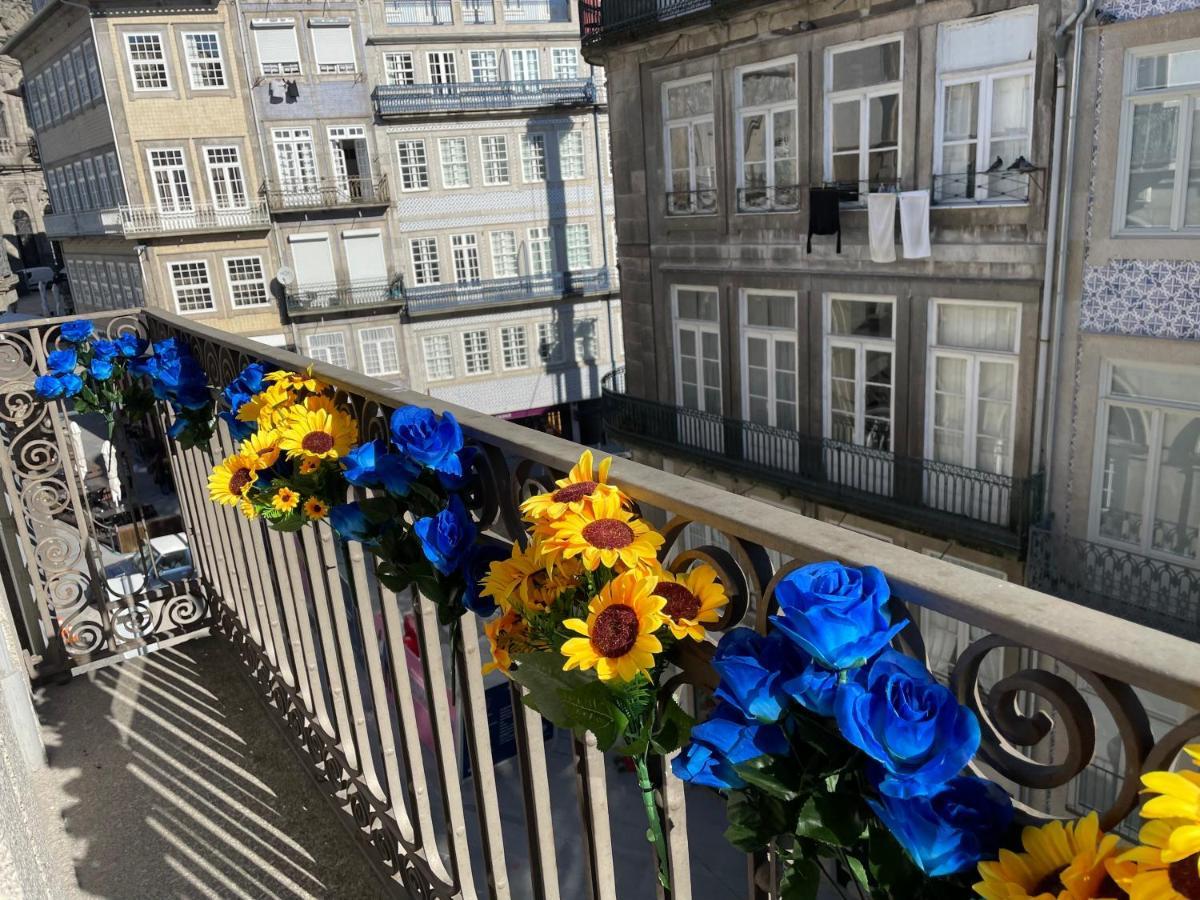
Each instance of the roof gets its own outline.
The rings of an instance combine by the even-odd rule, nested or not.
[[[9,56],[15,56],[14,51],[16,47],[44,24],[50,20],[52,11],[60,5],[59,0],[47,0],[43,7],[36,12],[17,29],[7,37],[0,49],[0,55]]]

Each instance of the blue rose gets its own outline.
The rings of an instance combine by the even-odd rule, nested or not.
[[[357,486],[381,488],[396,496],[407,496],[412,482],[421,474],[419,468],[398,454],[389,452],[387,444],[380,440],[373,440],[354,447],[343,459],[344,474],[348,482]]]
[[[1010,796],[996,784],[976,777],[956,777],[930,794],[903,799],[882,795],[878,801],[869,799],[868,804],[921,870],[930,877],[947,876],[972,868],[981,860],[995,858],[1014,814]]]
[[[188,425],[188,421],[184,418],[180,416],[175,419],[168,428],[167,433],[170,438],[174,439],[178,439]]]
[[[460,492],[466,490],[470,485],[474,477],[472,466],[479,453],[478,448],[473,446],[465,446],[458,452],[458,458],[460,474],[456,475],[439,472],[437,474],[438,481],[445,490],[453,492]]]
[[[386,446],[382,440],[372,440],[361,444],[351,449],[342,460],[345,479],[351,484],[362,487],[378,487],[378,481],[376,470],[376,460],[387,452]]]
[[[64,394],[65,388],[61,379],[54,375],[43,375],[36,378],[34,384],[35,393],[41,399],[45,400],[56,399]]]
[[[92,347],[94,357],[106,360],[110,360],[117,356],[119,351],[118,345],[114,341],[103,339],[95,341]]]
[[[56,350],[49,353],[47,357],[47,367],[52,374],[59,375],[75,370],[77,363],[77,353],[75,348]]]
[[[344,540],[351,541],[359,541],[369,544],[374,543],[379,537],[379,528],[367,518],[358,503],[348,503],[333,506],[329,512],[329,522],[334,531]]]
[[[819,663],[830,669],[844,669],[861,665],[885,647],[906,623],[892,625],[888,605],[890,590],[883,573],[873,567],[853,569],[831,561],[805,566],[788,574],[776,588],[775,598],[779,606],[779,614],[771,617],[772,623]]]
[[[128,369],[133,375],[141,377],[149,377],[153,378],[157,376],[158,368],[158,361],[156,357],[148,356],[134,358],[129,361]]]
[[[398,451],[426,468],[453,476],[462,476],[462,468],[458,454],[463,446],[463,434],[454,416],[449,411],[440,418],[428,408],[408,406],[396,410],[389,421],[392,441]]]
[[[211,394],[206,383],[202,381],[188,381],[180,386],[176,394],[176,401],[181,408],[194,410],[206,408],[211,403]]]
[[[447,507],[435,516],[418,519],[413,526],[426,559],[443,575],[449,575],[459,569],[467,560],[467,554],[476,538],[477,530],[460,498],[453,494]]]
[[[715,696],[735,706],[744,717],[766,723],[778,721],[791,701],[823,716],[831,716],[837,685],[837,674],[814,664],[810,657],[776,630],[764,637],[749,629],[739,627],[722,636],[712,663],[722,678]]]
[[[129,359],[140,356],[146,351],[148,344],[146,339],[133,332],[122,332],[115,341],[117,350],[122,357]]]
[[[231,439],[237,442],[244,440],[254,433],[257,429],[256,423],[250,422],[244,422],[237,420],[234,414],[226,411],[219,412],[219,418],[226,423]]]
[[[69,397],[73,397],[80,393],[83,388],[83,381],[81,377],[74,373],[66,373],[58,377],[63,386],[64,396]]]
[[[735,770],[734,766],[767,755],[783,755],[791,752],[786,738],[779,725],[766,725],[746,720],[728,703],[720,703],[706,721],[694,727],[691,732],[690,741],[672,761],[672,771],[681,781],[723,789],[738,789],[747,785]]]
[[[251,399],[251,397],[260,392],[264,387],[265,369],[261,363],[253,363],[246,366],[224,390],[223,395],[225,401],[235,415],[244,403]]]
[[[90,375],[98,381],[106,381],[112,377],[114,369],[113,362],[109,359],[97,358],[92,358],[89,368]]]
[[[94,326],[91,320],[83,319],[63,323],[60,332],[63,339],[72,343],[79,343],[85,341],[94,334]]]
[[[921,663],[889,649],[838,687],[835,703],[836,719],[845,739],[879,763],[884,770],[878,787],[882,794],[904,798],[927,792],[957,775],[974,755],[980,743],[980,730],[975,716],[959,703],[951,691],[936,682]]]
[[[180,345],[178,339],[171,337],[153,343],[154,354],[164,359],[174,359],[178,357],[180,352]]]

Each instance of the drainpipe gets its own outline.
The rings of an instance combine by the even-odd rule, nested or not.
[[[1054,31],[1056,70],[1055,114],[1051,154],[1048,221],[1040,321],[1033,439],[1036,467],[1042,469],[1044,478],[1041,516],[1048,514],[1058,387],[1067,255],[1070,223],[1082,57],[1082,33],[1085,21],[1095,5],[1095,0],[1080,0],[1074,13]],[[1072,39],[1074,43],[1070,104],[1065,117],[1066,146],[1063,150],[1064,116],[1064,98],[1066,91],[1066,51]]]

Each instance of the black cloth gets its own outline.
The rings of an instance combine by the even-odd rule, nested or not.
[[[837,235],[836,253],[841,253],[840,200],[839,190],[831,188],[809,188],[809,222],[807,246],[807,252],[812,253],[812,235]]]

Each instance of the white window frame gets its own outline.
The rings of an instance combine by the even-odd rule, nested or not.
[[[341,22],[328,22],[316,25],[312,20],[308,24],[313,55],[318,74],[326,75],[349,74],[358,73],[357,46],[356,38],[351,21]],[[324,61],[321,57],[321,46],[317,39],[317,34],[323,32],[331,33],[340,29],[346,29],[351,57],[348,61],[344,59],[340,60]]]
[[[449,190],[469,189],[472,185],[470,160],[467,137],[463,136],[456,137],[444,137],[438,139],[439,162],[443,188]],[[447,160],[447,146],[456,144],[461,147],[462,157],[462,162]],[[453,181],[447,176],[448,171],[452,172],[460,165],[465,176],[463,181]]]
[[[250,201],[239,147],[235,145],[206,145],[202,149],[209,190],[214,209],[242,210],[248,208]],[[233,185],[235,180],[231,175],[236,172],[236,181],[241,187],[241,203],[235,202],[227,206],[221,205],[214,175],[217,171],[224,172],[226,185]],[[209,155],[215,151],[233,151],[234,161],[213,161]]]
[[[410,51],[396,51],[383,54],[386,85],[411,85],[416,83],[415,55]]]
[[[83,44],[73,47],[70,54],[71,62],[75,75],[78,91],[80,95],[81,106],[86,106],[96,99],[91,93],[91,83],[87,71],[83,53]]]
[[[558,132],[557,137],[559,173],[561,181],[579,180],[586,177],[586,156],[583,130],[577,128]],[[569,146],[573,144],[577,146],[577,154]]]
[[[514,371],[528,368],[530,360],[528,337],[528,329],[525,324],[506,325],[500,328],[501,360],[501,367],[503,371]]]
[[[138,93],[170,91],[172,87],[170,68],[167,63],[166,50],[166,42],[163,31],[131,31],[122,33],[122,42],[124,46],[133,91]],[[152,38],[158,42],[158,60],[135,60],[133,54],[133,48],[130,42],[134,38]],[[139,87],[138,66],[143,67],[161,66],[165,84],[161,86]]]
[[[424,139],[409,139],[395,141],[400,188],[401,192],[409,193],[429,191],[430,187],[428,156]],[[414,186],[406,186],[406,182],[410,183]]]
[[[453,379],[455,375],[455,364],[452,339],[450,334],[446,333],[422,335],[422,351],[424,367],[427,382],[443,381]],[[439,367],[437,375],[431,363],[431,358],[440,364],[445,363],[445,374],[440,374],[443,370]],[[438,345],[436,357],[431,357],[430,351],[435,341]]]
[[[153,147],[147,149],[147,158],[150,188],[155,198],[157,209],[163,214],[192,213],[195,207],[195,196],[191,183],[186,148],[181,147]],[[157,176],[159,172],[166,173],[167,182],[165,186],[169,187],[173,209],[164,208],[163,197]],[[178,165],[159,165],[154,162],[155,153],[176,153],[180,156]],[[182,182],[173,176],[177,172],[182,172]],[[182,197],[179,187],[182,183],[186,197]]]
[[[251,29],[255,34],[255,50],[260,74],[270,77],[277,77],[289,75],[303,75],[302,55],[300,49],[296,21],[292,19],[258,23],[251,21]],[[291,33],[292,45],[295,51],[295,61],[267,62],[262,61],[261,45],[258,39],[258,33],[270,30],[285,30]]]
[[[531,276],[545,276],[553,274],[556,268],[553,229],[549,226],[535,226],[527,229],[528,271]],[[535,263],[535,243],[539,248],[545,245],[545,269]]]
[[[567,223],[564,228],[567,259],[567,270],[571,272],[580,272],[593,268],[592,261],[592,247],[590,225],[586,223]],[[580,245],[586,252],[586,261],[579,265],[580,260],[573,258],[573,250],[579,252]],[[583,242],[575,241],[573,247],[572,234],[583,234]]]
[[[464,375],[469,376],[476,376],[490,374],[493,370],[489,329],[484,328],[465,330],[460,334],[460,343],[463,355],[464,367]],[[472,344],[481,337],[482,342],[478,345],[469,348],[467,344]],[[482,359],[482,367],[473,369],[472,365],[479,365]]]
[[[700,379],[697,383],[697,397],[700,403],[700,411],[722,416],[724,405],[724,388],[723,384],[725,365],[723,353],[721,326],[720,289],[712,285],[672,284],[670,288],[671,302],[674,380],[676,403],[681,408],[687,408],[684,403],[682,371],[680,352],[681,342],[680,331],[689,331],[694,335],[697,351],[697,374]],[[703,360],[702,351],[704,334],[710,334],[716,338],[718,345],[718,380],[716,385],[719,396],[719,409],[708,410],[704,395],[706,386],[702,373]],[[678,298],[680,291],[701,292],[712,294],[716,301],[717,321],[684,317],[679,312]]]
[[[594,364],[599,357],[599,322],[597,316],[585,316],[574,320],[573,325],[573,342],[574,360],[576,364]],[[590,323],[590,336],[591,346],[589,355],[588,336],[580,333],[581,327]]]
[[[458,83],[457,70],[457,54],[455,50],[433,50],[426,52],[426,63],[429,83],[437,85],[449,85]]]
[[[718,211],[716,197],[717,189],[716,137],[715,122],[716,94],[712,75],[706,74],[667,82],[662,85],[660,101],[662,110],[664,167],[668,214],[707,215],[716,215]],[[669,114],[669,92],[674,89],[683,88],[707,82],[712,97],[714,112],[681,118],[671,118]],[[687,205],[683,207],[673,205],[674,172],[671,155],[671,130],[686,127],[688,138],[688,192]],[[712,175],[713,187],[702,189],[697,187],[697,166],[695,139],[696,128],[706,124],[713,126],[713,150],[714,154]],[[699,190],[709,191],[713,196],[711,204],[706,207],[699,202]],[[608,144],[610,172],[611,176],[611,135]],[[741,139],[740,133],[736,138],[740,147]]]
[[[207,260],[202,259],[171,260],[167,263],[167,267],[175,309],[178,314],[185,315],[198,315],[214,312],[217,308],[216,297]],[[185,310],[181,307],[180,294],[181,290],[191,291],[207,289],[209,301],[207,308]],[[176,266],[201,266],[204,274],[204,280],[201,284],[182,286],[177,282]]]
[[[189,82],[191,89],[197,91],[222,90],[228,88],[228,78],[219,31],[213,30],[188,30],[182,32],[181,37],[185,53],[185,63],[187,67]],[[194,56],[195,48],[190,44],[190,39],[197,36],[210,37],[215,40],[216,58]],[[207,85],[197,82],[197,68],[215,64],[220,76],[220,83]]]
[[[560,323],[552,320],[537,323],[536,329],[538,352],[539,357],[545,366],[562,365],[565,361],[565,347],[562,338]],[[549,343],[549,352],[543,357],[543,348]]]
[[[799,55],[792,54],[759,63],[737,67],[734,71],[735,114],[733,118],[735,130],[736,183],[740,199],[745,189],[744,131],[743,120],[749,116],[762,115],[766,130],[764,141],[767,179],[763,189],[767,195],[767,205],[761,208],[744,207],[741,198],[736,206],[739,213],[759,214],[773,212],[794,213],[799,205],[799,185],[782,186],[775,184],[776,159],[774,153],[775,113],[789,109],[792,114],[796,177],[798,182],[801,151],[799,144],[799,100],[801,91]],[[743,106],[743,76],[758,70],[777,68],[791,64],[794,73],[795,95],[792,100],[753,107]],[[791,187],[797,191],[796,203],[784,206],[775,202],[774,191],[780,187]]]
[[[454,273],[454,280],[456,284],[471,284],[480,282],[482,273],[477,234],[465,233],[452,234],[450,238],[452,253],[452,262]]]
[[[523,183],[545,183],[548,179],[547,134],[539,132],[527,132],[519,135],[519,144],[522,179]],[[540,176],[530,177],[529,173],[539,162],[540,158]],[[540,138],[541,154],[527,152],[529,149],[538,146]]]
[[[364,373],[374,377],[393,375],[400,372],[399,348],[395,328],[390,324],[361,328],[358,333],[360,356]],[[370,345],[379,358],[380,366],[379,371],[371,371],[369,364],[370,355],[368,351]],[[391,353],[394,363],[388,357],[384,349],[389,342],[391,346]],[[384,332],[388,333],[386,337],[382,336]]]
[[[409,238],[409,253],[413,274],[413,286],[422,286],[442,283],[441,278],[440,255],[437,238],[433,236],[423,236]],[[421,273],[430,271],[435,277],[431,280],[425,280],[426,276]],[[426,258],[425,251],[432,247],[432,254]]]
[[[350,362],[344,333],[340,331],[329,331],[327,332],[317,332],[306,335],[306,355],[321,362],[348,368]],[[315,339],[336,338],[337,340],[325,345],[313,345]],[[334,357],[334,350],[340,352],[340,360]]]
[[[896,431],[895,407],[896,403],[896,337],[897,301],[896,296],[835,292],[829,292],[823,296],[822,420],[822,434],[832,441],[832,350],[836,347],[855,351],[855,418],[853,439],[847,443],[866,448],[865,420],[866,414],[865,396],[867,383],[865,369],[867,351],[886,352],[891,356],[891,382],[890,389],[888,446],[869,448],[886,452],[895,452],[894,442]],[[865,302],[890,305],[892,309],[891,320],[892,334],[887,338],[834,334],[832,330],[832,308],[835,301]]]
[[[246,309],[269,306],[271,298],[265,275],[265,269],[261,255],[251,254],[243,256],[229,256],[222,259],[231,307],[235,309]],[[261,300],[253,303],[238,302],[237,295],[239,289],[251,285],[262,288]],[[242,277],[236,277],[230,264],[243,264],[251,261],[258,266],[258,277],[247,277],[239,273]]]
[[[540,52],[538,48],[510,48],[508,54],[509,72],[510,80],[515,82],[528,81],[536,81],[541,79],[541,73]],[[528,77],[528,73],[525,69],[527,63],[531,58],[534,62],[533,68],[534,78]],[[525,60],[519,67],[515,61],[519,58]],[[521,69],[521,77],[518,77],[518,69]]]
[[[507,136],[502,134],[496,135],[483,135],[479,136],[483,185],[488,186],[510,185],[511,181],[511,162],[508,152]],[[503,166],[504,176],[502,180],[491,178],[490,173],[498,171],[499,165]],[[489,147],[502,149],[502,155],[489,157]]]
[[[500,59],[499,52],[494,49],[477,49],[469,51],[468,57],[470,73],[472,83],[495,83],[500,81]],[[478,77],[481,75],[485,75],[490,77]],[[490,55],[490,64],[488,61]]]
[[[857,100],[859,104],[859,146],[857,151],[859,158],[858,184],[853,189],[860,195],[870,192],[872,185],[869,178],[870,146],[870,101],[877,97],[897,95],[897,109],[896,175],[898,179],[903,169],[904,154],[903,79],[905,56],[905,45],[903,33],[892,33],[865,40],[841,44],[826,48],[824,58],[823,120],[824,124],[823,159],[825,181],[833,183],[833,109],[836,104]],[[834,59],[838,54],[891,43],[899,43],[899,70],[901,74],[899,80],[863,87],[833,91],[828,88],[832,85]]]
[[[489,240],[491,261],[493,278],[509,278],[520,277],[520,247],[516,231],[510,229],[489,232]],[[497,237],[505,235],[511,240],[511,248],[498,246]],[[504,260],[506,264],[502,266],[497,265],[497,260]]]
[[[551,72],[554,80],[569,80],[579,78],[579,51],[574,47],[552,47],[551,52]],[[565,62],[568,56],[571,62]],[[570,74],[562,74],[566,71]]]
[[[796,394],[795,399],[797,428],[800,423],[800,343],[798,327],[800,323],[798,294],[794,291],[742,287],[738,294],[739,333],[741,358],[741,407],[745,421],[751,421],[749,400],[750,400],[748,371],[749,359],[746,347],[748,339],[752,337],[766,340],[768,344],[768,364],[773,372],[775,368],[775,345],[777,341],[788,340],[794,344],[796,363]],[[776,296],[788,298],[794,303],[793,327],[789,329],[763,326],[753,326],[748,323],[748,298],[750,294],[765,296]],[[768,427],[778,427],[776,406],[778,402],[776,379],[768,379]]]

